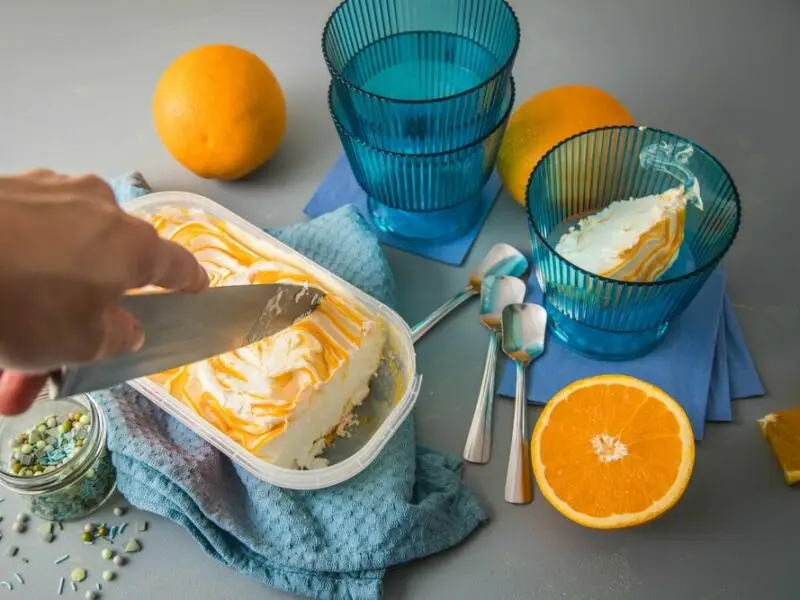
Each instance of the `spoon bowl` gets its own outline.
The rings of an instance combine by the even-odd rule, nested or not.
[[[525,283],[517,277],[488,275],[483,280],[481,284],[480,315],[480,321],[488,328],[500,331],[502,324],[502,316],[504,308],[509,305],[522,302],[526,291]]]
[[[534,304],[514,303],[504,307],[502,313],[502,347],[505,354],[514,360],[516,368],[516,385],[514,418],[505,489],[505,501],[515,504],[529,504],[533,497],[531,459],[530,455],[526,419],[527,392],[526,377],[526,370],[529,364],[543,353],[547,326],[547,313],[542,306]]]
[[[541,305],[525,303],[507,304],[502,310],[502,346],[504,353],[512,359],[526,365],[543,354],[547,322],[547,312]]]
[[[500,243],[493,246],[479,265],[469,274],[468,285],[412,328],[412,338],[415,343],[450,313],[468,300],[481,293],[482,284],[486,277],[493,276],[499,276],[520,277],[528,270],[529,264],[527,259],[519,250],[508,244]]]

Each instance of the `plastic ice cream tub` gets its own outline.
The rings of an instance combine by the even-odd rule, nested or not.
[[[354,477],[372,463],[411,412],[419,393],[421,376],[417,374],[415,353],[410,327],[396,312],[224,207],[205,197],[187,192],[156,192],[126,203],[123,208],[130,213],[151,213],[167,207],[200,209],[212,217],[228,223],[261,240],[281,254],[287,255],[298,266],[317,280],[336,296],[353,299],[384,320],[387,335],[379,367],[371,382],[369,395],[352,413],[359,422],[348,429],[350,437],[337,437],[320,456],[328,461],[329,465],[307,470],[299,470],[276,466],[250,452],[155,382],[147,378],[132,380],[128,384],[259,479],[282,488],[309,490],[330,487]]]

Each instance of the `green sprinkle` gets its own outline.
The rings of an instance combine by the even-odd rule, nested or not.
[[[33,452],[33,446],[29,444],[25,443],[27,444],[23,444],[20,448],[21,453],[24,454],[29,454]]]
[[[116,574],[112,571],[107,570],[102,573],[102,577],[105,581],[109,582],[115,579]]]
[[[80,417],[79,422],[85,425],[89,424],[90,422],[90,418],[88,415],[84,414]]]
[[[124,548],[125,552],[130,553],[135,553],[141,551],[141,546],[138,540],[134,538],[127,542]]]
[[[83,532],[82,537],[83,541],[89,543],[93,541],[93,537],[92,533],[88,532]]]
[[[72,427],[72,423],[69,420],[64,422],[61,426],[61,430],[63,433],[67,433],[71,431]]]
[[[51,523],[43,523],[38,527],[38,531],[43,534],[50,533],[52,532],[53,528],[53,524]]]
[[[35,443],[36,448],[40,450],[45,448],[47,444],[46,443],[45,441],[41,440],[40,440]]]
[[[137,525],[137,531],[140,532],[144,532],[148,530],[148,524],[147,520],[142,522],[138,522]]]
[[[101,552],[101,557],[106,560],[110,560],[112,559],[114,555],[113,551],[109,548],[104,548]]]
[[[71,573],[70,577],[73,582],[77,583],[81,582],[86,579],[87,573],[85,569],[81,568],[75,568]]]
[[[104,525],[99,527],[97,531],[97,535],[101,537],[105,537],[108,533],[108,528]]]

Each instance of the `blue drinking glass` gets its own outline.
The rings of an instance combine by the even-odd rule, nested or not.
[[[512,77],[502,97],[503,112],[485,135],[453,150],[429,154],[392,152],[370,145],[355,134],[353,125],[333,84],[329,85],[329,106],[334,123],[355,178],[368,195],[371,216],[377,227],[386,232],[411,239],[443,240],[456,237],[471,229],[481,212],[482,192],[494,168],[499,148],[514,102],[514,82]]]
[[[493,130],[504,110],[504,99],[520,40],[520,27],[514,12],[505,0],[345,0],[333,12],[324,29],[322,41],[323,54],[337,94],[355,135],[375,147],[402,153],[430,153],[446,151],[472,143]]]
[[[571,137],[550,150],[536,166],[528,182],[526,201],[534,262],[539,283],[544,291],[551,332],[575,351],[602,360],[624,360],[647,354],[662,341],[670,324],[691,302],[733,243],[741,224],[741,203],[735,184],[724,166],[703,148],[677,135],[656,129],[632,126],[594,129]],[[581,218],[600,211],[613,201],[659,194],[680,184],[690,184],[693,175],[699,185],[702,209],[686,206],[684,238],[674,263],[656,281],[634,282],[611,279],[585,271],[556,253],[555,248],[561,235]]]

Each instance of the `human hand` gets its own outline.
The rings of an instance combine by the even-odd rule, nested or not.
[[[42,389],[50,372],[63,366],[87,362],[138,350],[144,342],[143,333],[133,316],[117,304],[127,291],[151,284],[172,290],[199,291],[208,286],[208,275],[189,251],[174,243],[160,238],[151,225],[124,212],[117,204],[111,188],[101,179],[91,175],[75,177],[62,175],[46,170],[36,170],[16,176],[0,177],[0,414],[12,415],[24,412]]]

